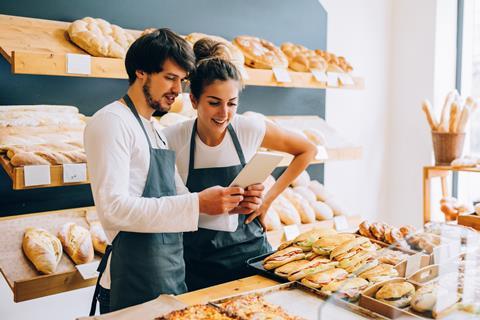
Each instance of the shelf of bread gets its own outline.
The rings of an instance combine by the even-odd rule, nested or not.
[[[94,235],[93,226],[98,229],[98,224],[95,211],[90,208],[74,209],[14,216],[0,218],[0,231],[3,236],[3,240],[0,244],[0,271],[13,292],[14,301],[18,302],[94,285],[96,281],[96,276],[85,280],[75,266],[80,263],[90,263],[95,270],[101,256],[96,253],[94,255],[92,246],[99,250],[97,243],[90,234]],[[85,233],[78,236],[75,241],[88,244],[86,252],[67,251],[64,243],[62,251],[62,236],[69,237],[68,230],[64,226],[69,223],[73,223]],[[30,234],[27,241],[26,232],[30,228],[40,228],[50,235],[47,242],[44,238],[40,238],[37,230],[35,235]],[[89,237],[84,237],[86,233]]]
[[[11,65],[13,74],[24,74],[85,77],[127,79],[123,58],[117,58],[92,56],[70,41],[67,32],[70,22],[65,22],[5,15],[0,15],[0,53]],[[312,73],[289,71],[291,82],[277,82],[272,70],[244,67],[247,74],[245,84],[255,86],[271,86],[309,88],[321,88],[364,89],[364,82],[363,78],[349,76],[353,83],[344,84],[338,79],[329,85],[326,80],[321,82],[316,80]],[[67,70],[68,54],[88,55],[90,67],[79,72]],[[138,37],[142,31],[132,30],[126,31],[134,37]]]
[[[71,106],[47,105],[20,105],[10,106],[0,106],[0,164],[11,179],[13,189],[17,190],[41,187],[49,187],[80,184],[88,183],[88,174],[86,166],[86,157],[83,147],[83,132],[85,125],[85,116],[78,112],[78,108]]]

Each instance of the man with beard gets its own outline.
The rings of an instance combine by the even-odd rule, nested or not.
[[[99,267],[100,274],[92,303],[91,316],[95,311],[96,299],[100,301],[100,313],[113,311],[152,300],[162,294],[180,294],[186,292],[183,252],[183,232],[198,230],[199,212],[214,215],[230,212],[250,214],[260,206],[262,186],[255,186],[247,191],[236,187],[226,188],[215,186],[196,193],[189,193],[175,169],[175,152],[168,149],[164,135],[156,127],[156,121],[152,118],[153,112],[167,113],[181,89],[182,82],[193,69],[195,59],[190,44],[168,29],[159,29],[138,39],[131,45],[126,55],[125,64],[129,79],[129,88],[124,97],[98,110],[90,120],[85,130],[84,140],[93,195],[99,218],[111,243]]]

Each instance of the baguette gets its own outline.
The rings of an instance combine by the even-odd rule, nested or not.
[[[62,256],[62,246],[58,238],[43,229],[30,227],[26,229],[24,235],[22,243],[22,249],[27,257],[34,265],[37,270],[45,274],[49,274],[54,273]]]
[[[459,108],[458,104],[456,102],[452,102],[451,109],[450,109],[449,128],[448,132],[453,133],[455,133],[456,132],[457,116]]]
[[[470,110],[468,106],[465,106],[462,111],[458,121],[458,125],[456,129],[456,132],[460,133],[464,133],[466,128],[467,123],[470,115]]]
[[[439,120],[438,131],[441,132],[448,132],[448,116],[449,110],[448,108],[451,104],[455,97],[458,93],[456,90],[452,90],[454,91],[449,92],[445,100],[441,113],[440,122]]]
[[[11,165],[15,167],[20,167],[30,165],[50,165],[49,161],[37,155],[36,153],[32,152],[19,152],[14,155],[10,160]]]
[[[100,222],[98,220],[90,223],[90,232],[94,249],[98,252],[104,254],[107,246],[108,244],[108,240]]]
[[[422,109],[424,112],[426,116],[428,122],[430,126],[432,131],[434,131],[436,130],[438,125],[435,120],[432,114],[431,113],[431,105],[429,101],[428,100],[424,100],[422,103]]]
[[[75,264],[82,264],[87,263],[93,260],[94,254],[94,250],[92,242],[91,236],[88,230],[74,223],[66,223],[61,229],[58,234],[58,238],[59,238],[66,253],[68,254]]]

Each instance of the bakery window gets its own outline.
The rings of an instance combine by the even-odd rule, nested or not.
[[[457,85],[459,90],[463,96],[471,96],[480,102],[480,2],[473,0],[463,0],[459,2],[458,26],[460,31],[457,52],[459,58],[460,64],[457,69]],[[480,174],[459,173],[458,178],[453,181],[453,189],[457,191],[458,197],[469,201],[480,202]],[[470,127],[464,147],[464,155],[468,155],[474,157],[480,157],[480,112],[476,112],[472,116],[470,123]]]

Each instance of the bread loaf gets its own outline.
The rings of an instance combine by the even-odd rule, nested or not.
[[[299,214],[294,207],[284,196],[280,195],[273,201],[272,206],[277,212],[282,223],[286,225],[301,224],[301,219]]]
[[[76,264],[82,264],[87,263],[93,260],[94,254],[94,250],[92,242],[91,236],[88,230],[74,223],[66,223],[61,229],[58,234],[58,236],[62,244],[65,251]]]
[[[334,214],[334,216],[347,215],[348,215],[348,212],[339,204],[335,198],[331,197],[329,197],[325,202],[325,204],[329,206],[332,210]]]
[[[90,232],[94,249],[98,252],[104,254],[107,246],[108,244],[108,240],[101,224],[99,221],[93,221],[91,222],[90,223]]]
[[[266,226],[266,231],[278,230],[281,229],[282,224],[279,216],[276,210],[275,210],[272,205],[267,211],[264,221],[264,222]]]
[[[316,202],[317,200],[315,195],[308,187],[304,186],[298,186],[293,188],[294,191],[299,194],[306,200],[310,203]]]
[[[23,250],[28,259],[32,262],[37,270],[43,273],[48,274],[55,272],[56,268],[62,257],[62,246],[60,242],[56,237],[45,230],[40,228],[32,228],[34,227],[25,229],[22,245]]]
[[[309,182],[308,187],[315,195],[317,200],[320,201],[325,202],[327,199],[332,197],[332,196],[321,183],[316,180],[313,180]]]
[[[33,152],[19,152],[14,155],[10,160],[11,165],[15,167],[18,167],[30,165],[50,165],[50,162]]]
[[[302,224],[303,223],[311,223],[315,222],[315,214],[313,210],[305,199],[297,193],[292,190],[293,189],[287,188],[282,194],[290,201],[300,215]]]
[[[316,219],[321,221],[323,220],[327,220],[332,219],[334,215],[333,211],[328,205],[321,201],[317,201],[310,203],[310,204],[315,213]]]
[[[231,42],[241,50],[245,58],[245,64],[253,68],[268,69],[272,69],[273,67],[288,68],[288,60],[282,51],[272,43],[266,40],[250,36],[238,36]]]

